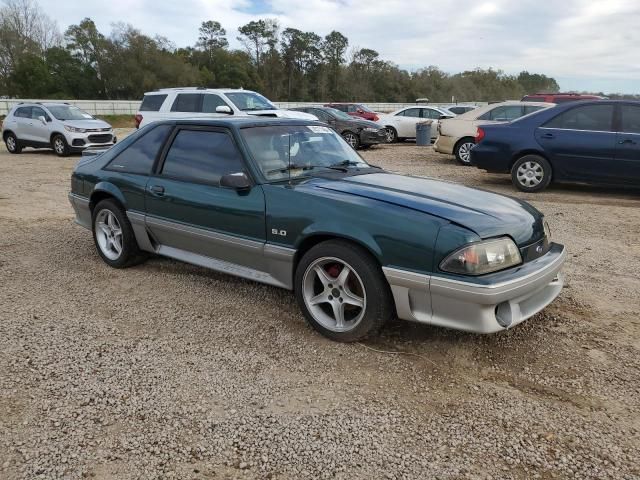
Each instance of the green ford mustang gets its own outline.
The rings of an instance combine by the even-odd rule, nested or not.
[[[78,224],[92,230],[98,253],[109,266],[120,268],[137,264],[152,253],[295,291],[299,305],[310,324],[327,337],[341,341],[354,341],[376,332],[395,314],[402,319],[480,333],[495,332],[516,325],[544,308],[560,294],[563,282],[560,272],[566,255],[564,246],[550,242],[542,213],[523,201],[442,181],[394,174],[368,164],[325,124],[301,120],[227,118],[216,120],[166,121],[150,124],[103,153],[83,158],[73,171],[70,196]]]

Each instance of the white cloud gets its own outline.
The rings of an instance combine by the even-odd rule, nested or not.
[[[100,0],[40,0],[42,6],[63,28],[88,16],[94,19],[102,31],[109,31],[111,22],[125,21],[147,33],[164,35],[180,46],[194,44],[201,21],[212,19],[220,21],[226,29],[232,46],[239,46],[236,39],[238,26],[261,17],[277,18],[283,27],[290,26],[324,35],[335,29],[348,36],[351,46],[374,48],[384,58],[408,68],[436,65],[447,71],[454,72],[477,67],[492,67],[515,73],[524,69],[559,77],[584,78],[587,86],[594,79],[617,86],[626,85],[638,93],[640,86],[634,82],[640,77],[640,65],[635,61],[640,53],[640,2],[635,0],[566,0],[562,2],[534,0],[494,0],[490,1],[464,0],[435,1],[387,0],[259,0],[261,9],[269,14],[250,15],[256,0],[185,0],[174,2],[112,0],[107,6]]]

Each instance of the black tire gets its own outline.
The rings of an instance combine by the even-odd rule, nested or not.
[[[11,131],[5,135],[5,144],[8,151],[12,154],[18,154],[22,152],[22,147],[19,141],[15,135]]]
[[[347,143],[355,150],[359,148],[360,144],[360,140],[359,135],[353,132],[349,131],[342,132],[342,136]]]
[[[394,305],[389,286],[377,261],[370,253],[361,247],[349,242],[335,239],[323,242],[310,249],[301,259],[296,269],[294,283],[294,288],[297,301],[308,323],[316,330],[331,340],[342,342],[353,342],[377,334],[383,326],[394,315]],[[358,314],[352,326],[343,331],[335,331],[322,324],[309,309],[305,297],[312,298],[319,293],[306,291],[310,276],[322,292],[328,295],[328,299],[332,300],[330,292],[338,292],[340,304],[354,291],[361,290],[357,295],[362,295],[364,307],[354,309]],[[343,289],[339,284],[340,273],[334,276],[325,270],[325,273],[337,283],[322,286],[314,275],[317,262],[327,261],[332,269],[331,262],[337,259],[350,267],[349,281],[356,281],[356,290],[349,286]],[[329,314],[334,311],[328,301],[317,303],[324,306],[315,308],[326,308]],[[345,302],[343,314],[346,319],[347,308],[354,308]],[[335,287],[341,288],[341,294]]]
[[[475,139],[471,137],[464,137],[455,144],[454,150],[454,154],[457,160],[461,165],[468,166],[472,165],[470,158],[469,150],[475,143]]]
[[[538,192],[544,190],[550,183],[552,179],[552,168],[548,161],[543,157],[535,154],[530,154],[522,157],[515,162],[511,169],[512,182],[515,187],[524,192]]]
[[[70,148],[64,136],[60,134],[57,134],[52,137],[51,142],[51,147],[54,151],[59,157],[64,157],[69,156],[70,152]]]
[[[139,249],[132,227],[126,215],[124,210],[118,202],[113,199],[106,199],[99,202],[94,208],[92,212],[92,229],[94,242],[99,255],[108,265],[114,268],[127,268],[138,264],[145,260],[149,256]],[[117,258],[111,258],[105,254],[99,242],[98,235],[104,235],[97,233],[97,220],[102,212],[111,212],[117,220],[121,231],[121,252]]]
[[[386,126],[385,129],[387,135],[386,140],[387,143],[394,143],[398,142],[398,137],[397,132],[395,128],[390,126]]]

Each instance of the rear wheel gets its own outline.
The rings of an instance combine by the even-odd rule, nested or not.
[[[354,133],[349,131],[342,133],[342,136],[345,140],[353,149],[357,149],[359,147],[360,143],[359,136]]]
[[[454,151],[455,156],[459,163],[463,165],[471,165],[471,150],[475,144],[474,138],[467,137],[460,140],[455,146]]]
[[[58,156],[63,157],[68,156],[70,152],[70,149],[68,145],[64,136],[57,133],[52,139],[52,147],[54,151]]]
[[[308,251],[299,262],[295,277],[295,291],[297,300],[307,320],[313,328],[332,340],[344,342],[353,342],[377,333],[384,324],[393,315],[393,303],[388,285],[376,260],[367,251],[356,245],[342,240],[330,240],[317,245]]]
[[[146,254],[139,249],[130,223],[122,207],[114,199],[107,199],[99,202],[93,210],[92,219],[94,241],[98,252],[102,259],[109,265],[115,268],[125,268],[137,264],[146,259]]]
[[[526,192],[537,192],[543,190],[550,184],[552,177],[552,167],[546,159],[538,155],[525,155],[514,163],[511,170],[512,182],[519,190]]]
[[[5,137],[5,144],[8,151],[13,154],[18,154],[21,152],[22,148],[18,141],[17,137],[12,133],[10,131]]]

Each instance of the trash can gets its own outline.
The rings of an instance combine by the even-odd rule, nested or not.
[[[431,146],[431,132],[432,120],[427,120],[416,124],[416,145],[421,146]]]

